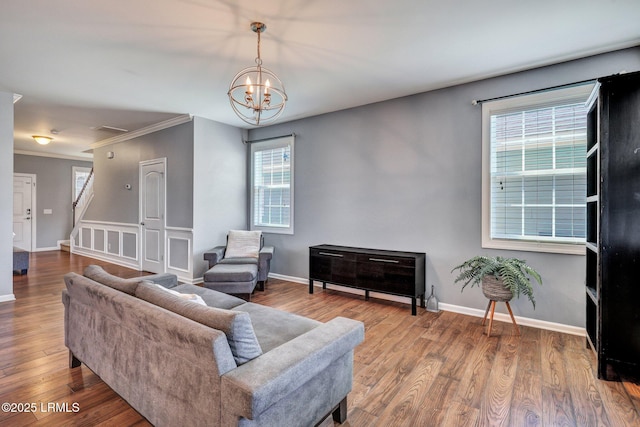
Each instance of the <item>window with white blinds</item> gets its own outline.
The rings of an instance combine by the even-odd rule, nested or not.
[[[294,176],[293,171],[294,139],[293,135],[251,144],[251,229],[284,234],[293,234],[293,190]]]
[[[584,253],[586,221],[586,101],[593,85],[585,85],[571,88],[483,103],[483,247],[571,253]]]

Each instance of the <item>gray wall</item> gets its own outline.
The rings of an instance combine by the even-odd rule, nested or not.
[[[524,258],[542,273],[544,285],[536,290],[537,307],[535,312],[526,297],[512,303],[515,315],[584,327],[584,256],[527,252],[487,250],[481,249],[481,106],[471,106],[472,100],[513,94],[612,74],[623,70],[632,71],[640,69],[640,47],[430,92],[250,131],[250,140],[296,133],[295,181],[295,236],[266,234],[265,242],[276,247],[271,272],[302,278],[308,277],[308,246],[322,243],[427,252],[427,288],[435,284],[436,293],[442,302],[484,310],[486,301],[478,287],[460,292],[460,285],[454,285],[451,269],[462,261],[477,254],[490,254]]]
[[[139,162],[166,157],[167,165],[166,189],[167,193],[167,226],[192,228],[192,219],[193,193],[192,189],[193,175],[193,123],[189,122],[177,126],[155,132],[126,141],[98,148],[94,152],[94,168],[95,174],[94,189],[95,195],[84,219],[101,221],[134,224],[138,224],[139,208]],[[110,151],[114,152],[114,159],[108,159],[106,155]],[[126,184],[132,185],[130,191],[125,188]]]
[[[52,248],[57,246],[57,242],[61,240],[68,240],[72,227],[72,166],[91,168],[92,162],[43,157],[39,156],[14,155],[14,173],[21,173],[36,174],[37,192],[35,219],[36,219],[36,250],[40,248]],[[52,209],[52,214],[44,215],[44,209]]]
[[[99,148],[94,151],[95,195],[84,219],[91,220],[135,224],[139,223],[139,161],[162,158],[167,158],[167,227],[193,228],[193,278],[201,277],[207,266],[203,259],[204,251],[223,243],[229,229],[246,227],[246,148],[242,142],[242,131],[237,128],[195,116],[193,121],[119,143]],[[108,159],[106,155],[110,151],[114,152],[114,159]],[[131,185],[131,191],[125,188],[126,183]]]
[[[14,120],[13,93],[0,92],[0,200],[4,201],[0,205],[0,300],[6,300],[13,299],[12,258],[12,253],[13,197],[13,126]]]
[[[246,148],[242,141],[242,130],[199,117],[194,117],[194,177],[193,188],[194,196],[193,255],[194,277],[200,278],[209,267],[202,257],[204,252],[214,247],[225,243],[227,234],[230,229],[245,229],[247,215],[246,192]]]

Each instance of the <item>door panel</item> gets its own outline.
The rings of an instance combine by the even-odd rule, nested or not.
[[[164,254],[165,212],[165,164],[163,160],[149,162],[143,162],[140,166],[140,181],[141,185],[140,192],[141,242],[142,266],[143,270],[158,273],[165,271]]]
[[[13,246],[28,251],[32,251],[32,232],[33,223],[32,208],[33,185],[34,179],[30,176],[18,175],[14,175],[13,212],[13,232],[15,235],[13,239]]]
[[[145,229],[144,231],[145,249],[144,255],[145,261],[158,263],[162,261],[162,255],[160,249],[160,245],[161,239],[160,234],[157,230],[153,230]]]

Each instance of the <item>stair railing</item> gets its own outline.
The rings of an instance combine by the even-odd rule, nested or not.
[[[73,227],[70,236],[70,245],[72,249],[76,241],[74,237],[78,231],[78,226],[80,221],[83,217],[93,197],[93,186],[94,170],[92,168],[83,186],[76,199],[72,204]]]

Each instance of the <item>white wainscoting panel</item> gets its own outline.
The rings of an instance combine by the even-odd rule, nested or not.
[[[191,283],[193,274],[193,229],[173,227],[166,227],[166,272],[176,274],[181,282]]]
[[[141,270],[141,263],[139,249],[141,234],[139,225],[133,224],[83,220],[79,225],[77,236],[71,236],[71,249],[73,253],[105,261],[139,270]],[[180,282],[187,283],[194,283],[193,274],[193,230],[189,228],[166,227],[164,235],[165,243],[165,272],[177,275]]]
[[[138,250],[139,237],[140,233],[138,224],[117,223],[97,221],[89,221],[83,220],[80,224],[79,231],[77,236],[71,236],[71,252],[77,254],[94,258],[135,269],[140,271],[140,262]]]

